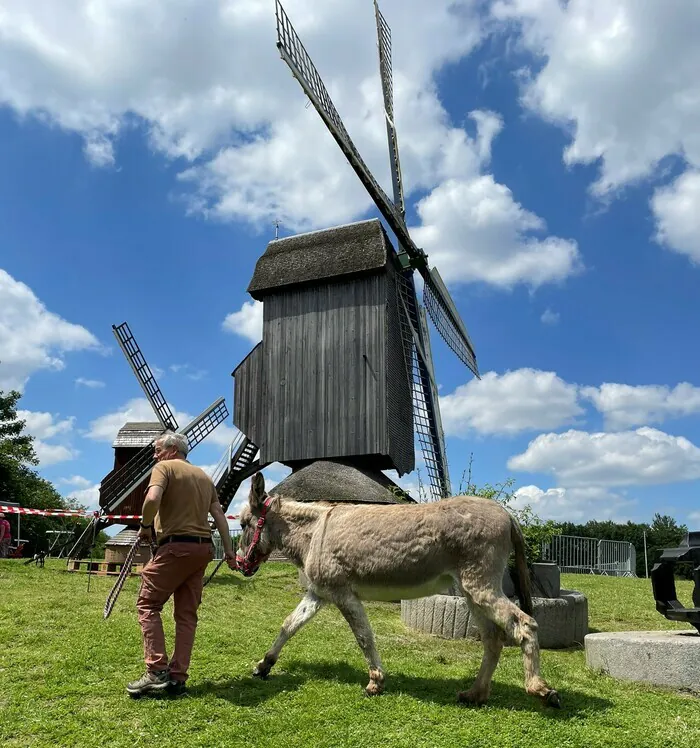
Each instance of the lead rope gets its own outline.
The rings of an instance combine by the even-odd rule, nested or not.
[[[119,575],[113,587],[108,596],[104,607],[103,620],[108,618],[111,613],[120,592],[128,576],[130,575],[134,557],[142,540],[137,537],[130,549],[123,564]],[[152,556],[155,556],[157,549],[156,543],[150,542]]]

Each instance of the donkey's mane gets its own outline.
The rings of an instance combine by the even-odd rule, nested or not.
[[[277,495],[281,500],[279,513],[284,516],[300,520],[304,520],[308,521],[317,519],[329,510],[331,506],[314,503],[300,502],[291,499],[287,499],[283,496]]]

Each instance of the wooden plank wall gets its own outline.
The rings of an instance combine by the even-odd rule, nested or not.
[[[263,385],[264,450],[261,444],[262,461],[285,461],[360,455],[389,454],[386,422],[386,277],[383,273],[316,286],[292,289],[266,297],[264,304]]]

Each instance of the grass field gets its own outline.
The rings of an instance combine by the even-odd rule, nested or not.
[[[288,748],[314,746],[473,746],[631,746],[694,745],[700,737],[700,701],[693,696],[617,681],[586,669],[583,649],[543,652],[543,674],[561,693],[564,708],[551,711],[523,692],[520,651],[507,647],[495,675],[491,700],[485,708],[458,706],[454,695],[475,676],[482,652],[479,643],[439,640],[408,629],[400,622],[398,605],[373,603],[367,605],[387,674],[386,694],[371,700],[362,695],[368,671],[348,627],[335,609],[325,609],[289,643],[267,682],[251,678],[252,669],[274,638],[284,617],[301,598],[295,570],[286,564],[268,564],[250,581],[223,570],[204,591],[188,696],[175,700],[165,697],[129,699],[123,686],[143,672],[140,636],[134,608],[138,579],[129,579],[109,620],[102,621],[102,607],[115,578],[93,577],[89,593],[86,575],[66,572],[63,562],[49,561],[43,570],[14,561],[0,561],[0,746],[159,746],[236,746]],[[676,627],[654,611],[649,581],[588,576],[563,576],[562,586],[582,591],[589,599],[591,630],[658,629]],[[172,636],[171,604],[165,609],[166,633]],[[680,584],[679,595],[690,598],[690,583]]]

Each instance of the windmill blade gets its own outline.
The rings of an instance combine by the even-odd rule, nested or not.
[[[374,1],[378,40],[379,62],[389,149],[394,200],[395,205],[401,216],[405,217],[405,207],[397,137],[394,118],[393,97],[393,79],[391,49],[391,30],[380,10],[377,1]]]
[[[427,275],[424,275],[425,281],[423,296],[427,310],[437,330],[448,345],[460,359],[476,376],[480,378],[474,347],[465,326],[450,294],[436,268],[432,268]]]
[[[125,322],[118,326],[112,325],[113,332],[124,354],[132,367],[133,371],[163,428],[177,432],[178,424],[161,391],[127,323]]]
[[[421,312],[418,306],[412,274],[406,273],[399,277],[399,296],[401,303],[399,314],[401,322],[401,334],[408,376],[412,383],[413,395],[414,426],[428,475],[429,500],[435,501],[451,495],[451,490],[439,410],[437,391],[432,370],[432,362],[428,341],[426,350],[425,329],[425,318],[421,321]]]
[[[113,512],[126,497],[149,476],[156,462],[153,451],[155,441],[144,447],[125,465],[106,479],[100,487],[100,505],[106,513]],[[223,396],[177,433],[186,435],[191,450],[229,416]]]
[[[277,38],[277,46],[283,59],[286,63],[326,125],[399,241],[409,254],[416,267],[422,264],[427,268],[427,256],[412,241],[406,227],[403,216],[375,179],[349,136],[320,76],[293,27],[280,1],[276,0]]]

